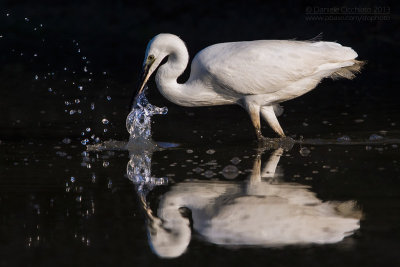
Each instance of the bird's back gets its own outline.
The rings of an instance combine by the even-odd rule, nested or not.
[[[207,84],[219,87],[214,90],[222,90],[231,94],[239,97],[243,95],[252,95],[272,93],[281,90],[290,84],[305,78],[312,77],[321,79],[331,75],[340,68],[351,66],[358,54],[352,49],[333,42],[315,42],[280,40],[261,40],[259,41],[253,41],[222,43],[210,46],[200,51],[195,57],[192,62],[191,79],[201,79]]]

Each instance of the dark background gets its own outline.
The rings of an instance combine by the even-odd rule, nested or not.
[[[315,3],[304,1],[295,2],[239,1],[118,1],[70,1],[2,1],[0,19],[1,48],[0,67],[1,87],[0,138],[7,139],[23,138],[27,135],[50,138],[55,133],[63,133],[65,124],[76,124],[67,131],[71,137],[79,137],[81,130],[89,124],[98,131],[102,132],[101,117],[109,117],[113,131],[101,134],[105,138],[121,139],[127,136],[124,125],[128,104],[137,82],[147,42],[157,33],[166,32],[177,34],[186,42],[191,58],[201,49],[214,43],[244,40],[269,39],[289,39],[308,40],[323,32],[323,40],[336,41],[357,51],[360,59],[369,61],[362,73],[353,81],[342,80],[338,81],[325,80],[317,89],[307,95],[284,104],[287,118],[280,121],[287,132],[305,135],[324,131],[320,121],[335,117],[338,124],[341,120],[336,117],[343,112],[350,114],[350,119],[343,123],[347,126],[360,117],[370,116],[371,124],[357,125],[364,130],[386,130],[398,117],[382,118],[389,114],[393,116],[398,113],[399,81],[398,67],[399,49],[399,16],[397,3],[376,1],[362,2],[350,1]],[[233,117],[242,122],[234,128],[247,129],[251,126],[246,114],[238,107],[195,108],[188,111],[170,103],[161,97],[151,79],[150,102],[170,107],[168,122],[157,124],[169,133],[186,126],[185,119],[201,124],[206,119],[216,119],[221,112],[231,112]],[[340,16],[355,16],[354,20],[342,19],[326,19],[330,14],[313,14],[322,8],[368,8],[379,13],[376,19],[357,21],[362,15],[371,18],[376,14],[341,12]],[[66,116],[64,101],[72,101],[77,98],[81,100],[80,108],[86,115]],[[291,119],[290,111],[302,117],[316,120],[315,129],[303,128],[296,118]],[[96,111],[88,114],[90,102],[96,103]],[[48,87],[57,89],[57,96],[47,94]],[[79,83],[86,87],[82,93],[76,89]],[[180,80],[184,81],[188,75],[188,69]],[[252,134],[244,133],[245,138],[253,138]],[[111,96],[113,100],[107,103],[106,96]],[[53,71],[54,76],[42,78]],[[390,18],[382,20],[381,13]],[[206,125],[216,131],[214,124]],[[84,66],[88,68],[88,72],[83,71]],[[267,134],[274,134],[267,128]]]

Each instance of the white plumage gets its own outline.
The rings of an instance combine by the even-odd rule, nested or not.
[[[352,49],[333,42],[296,41],[282,40],[267,40],[236,42],[215,44],[200,51],[192,61],[190,77],[186,83],[182,84],[177,83],[177,79],[187,67],[189,56],[184,42],[177,36],[170,34],[159,34],[149,42],[146,52],[144,64],[144,78],[139,92],[164,58],[168,56],[168,61],[159,68],[156,75],[156,84],[161,93],[170,101],[182,106],[205,106],[239,104],[248,111],[255,127],[258,139],[262,139],[260,128],[260,114],[281,137],[285,136],[276,117],[276,108],[279,103],[302,95],[313,89],[325,77],[337,78],[342,77],[350,79],[354,77],[354,73],[359,71],[363,62],[355,60],[357,53]]]

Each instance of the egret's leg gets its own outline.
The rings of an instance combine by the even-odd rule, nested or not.
[[[281,137],[285,137],[285,135],[278,121],[274,111],[273,106],[265,106],[261,107],[261,114],[266,121],[274,131],[280,135]]]
[[[250,102],[246,102],[244,107],[248,112],[251,118],[253,125],[254,125],[257,137],[259,140],[264,139],[261,132],[260,117],[260,106],[258,105],[256,105]]]

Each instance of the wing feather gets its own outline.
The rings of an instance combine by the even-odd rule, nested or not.
[[[217,86],[219,90],[223,90],[232,94],[242,95],[263,94],[276,92],[284,88],[289,84],[307,77],[310,77],[321,71],[328,73],[330,69],[334,70],[340,68],[344,62],[352,60],[357,57],[356,52],[352,49],[333,42],[317,42],[295,41],[267,40],[255,41],[227,43],[217,44],[206,48],[199,52],[194,59],[192,65],[192,74],[194,78],[200,78],[208,82],[211,87]]]

